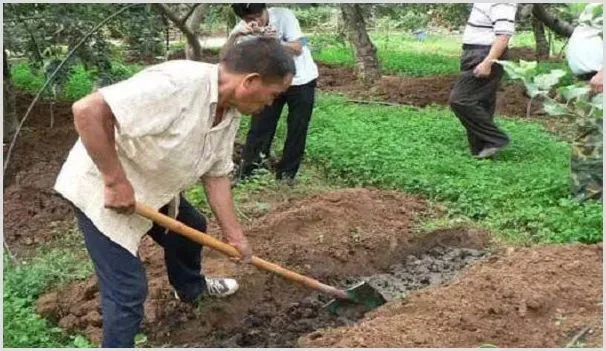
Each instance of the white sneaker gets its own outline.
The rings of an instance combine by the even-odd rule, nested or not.
[[[205,277],[206,285],[206,293],[202,294],[198,299],[203,296],[226,297],[233,294],[238,290],[239,286],[236,280],[231,278],[213,278]],[[175,289],[174,294],[175,299],[182,301],[182,300]]]
[[[239,286],[236,280],[231,278],[215,278],[205,277],[206,282],[207,292],[209,296],[221,297],[225,297],[234,294],[238,290]]]

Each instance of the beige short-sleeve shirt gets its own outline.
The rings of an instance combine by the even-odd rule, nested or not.
[[[229,174],[233,168],[232,156],[233,146],[239,124],[240,114],[234,109],[229,109],[221,122],[212,127],[218,98],[218,65],[184,60],[174,60],[150,67],[126,80],[99,90],[116,117],[115,139],[117,152],[127,177],[133,185],[136,200],[157,209],[178,199],[178,195],[199,180],[201,176],[224,176]],[[101,232],[136,256],[141,237],[152,227],[152,222],[137,215],[123,215],[104,208],[104,187],[100,172],[88,154],[79,138],[61,169],[54,189],[85,213]]]

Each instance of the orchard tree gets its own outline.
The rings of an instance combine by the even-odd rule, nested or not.
[[[360,4],[342,3],[340,5],[347,37],[354,48],[358,77],[366,86],[378,86],[381,78],[381,69],[377,54],[376,46],[372,42],[368,34],[366,27],[366,23],[363,9]]]
[[[203,57],[202,55],[203,51],[200,41],[200,26],[204,20],[206,11],[209,4],[205,3],[180,4],[159,3],[155,5],[159,10],[165,16],[183,33],[187,40],[186,53],[186,58],[191,60],[202,61]]]

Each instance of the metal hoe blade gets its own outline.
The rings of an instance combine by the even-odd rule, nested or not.
[[[387,302],[383,295],[366,282],[361,282],[344,291],[347,293],[348,299],[334,299],[328,302],[324,307],[331,312],[337,315],[346,315],[351,311],[365,312],[376,308],[386,303]]]

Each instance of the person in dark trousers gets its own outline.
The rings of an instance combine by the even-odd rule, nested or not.
[[[232,4],[235,14],[242,20],[232,31],[223,49],[226,50],[235,43],[260,35],[276,38],[293,56],[296,67],[296,75],[291,85],[287,91],[277,97],[272,105],[266,107],[263,111],[252,116],[251,123],[242,155],[242,159],[236,177],[236,181],[248,178],[263,164],[263,159],[269,157],[272,143],[280,116],[285,105],[288,105],[287,133],[282,156],[276,166],[276,179],[282,181],[291,186],[295,184],[295,178],[299,170],[304,155],[307,133],[315,101],[315,94],[318,69],[307,46],[298,21],[290,9],[276,7],[268,8],[262,3]]]
[[[470,149],[473,156],[479,159],[489,158],[508,145],[510,141],[509,137],[500,129],[493,122],[496,105],[496,96],[500,81],[503,75],[503,68],[494,61],[506,58],[509,41],[514,32],[515,24],[515,17],[517,5],[513,3],[474,3],[463,36],[463,50],[460,63],[461,73],[452,90],[449,101],[450,107],[466,129]]]
[[[178,300],[195,304],[206,296],[225,297],[235,293],[240,287],[235,279],[224,277],[206,277],[202,271],[202,246],[174,232],[165,229],[134,213],[136,200],[201,231],[206,231],[206,219],[180,195],[197,182],[203,182],[208,202],[220,226],[224,239],[238,250],[241,262],[250,262],[252,250],[237,217],[232,198],[230,177],[233,168],[232,153],[241,114],[250,114],[261,110],[289,87],[294,76],[295,66],[291,55],[273,39],[257,38],[232,47],[218,64],[180,60],[170,61],[149,67],[124,81],[102,88],[73,104],[74,124],[80,137],[71,150],[57,178],[54,189],[72,204],[99,282],[103,320],[102,347],[134,347],[134,339],[143,318],[145,300],[148,292],[145,270],[138,253],[141,238],[147,234],[163,247],[168,278]]]

